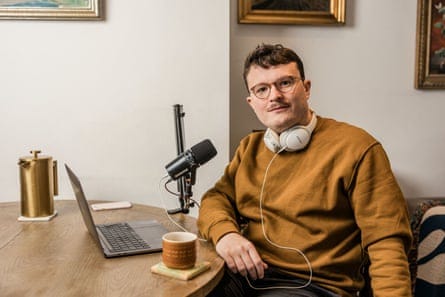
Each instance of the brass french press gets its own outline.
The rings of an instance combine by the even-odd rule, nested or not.
[[[58,195],[57,161],[53,160],[51,156],[38,155],[42,152],[39,150],[32,150],[30,156],[21,157],[18,163],[20,171],[21,205],[21,218],[52,218],[56,213],[54,210],[54,195]]]

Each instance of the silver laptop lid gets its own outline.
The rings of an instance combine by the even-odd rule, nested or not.
[[[96,229],[95,224],[90,211],[89,206],[84,193],[80,182],[78,178],[69,167],[66,163],[65,166],[67,172],[77,201],[85,224],[88,230],[95,240],[99,247],[101,247],[99,236]]]

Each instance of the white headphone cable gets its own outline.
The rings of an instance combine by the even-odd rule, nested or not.
[[[282,246],[271,241],[269,237],[267,236],[265,228],[263,211],[262,204],[263,197],[266,179],[271,165],[275,158],[282,152],[287,148],[284,147],[277,152],[276,152],[271,160],[268,165],[265,172],[262,184],[259,201],[260,205],[260,215],[263,235],[268,243],[278,248],[295,251],[303,257],[307,264],[309,271],[309,277],[308,281],[304,284],[300,286],[274,286],[261,288],[255,287],[250,283],[248,276],[245,277],[250,287],[256,290],[280,289],[301,289],[306,287],[310,285],[312,281],[313,272],[311,264],[309,260],[305,254],[299,249],[290,247]]]
[[[169,177],[167,174],[166,176],[162,177],[159,182],[158,187],[161,199],[161,202],[167,216],[170,221],[180,229],[185,232],[190,232],[173,219],[169,213],[165,203],[164,197],[162,193],[161,186],[162,181]],[[198,240],[202,241],[207,242],[207,240],[203,238],[201,238],[198,234]],[[165,184],[169,182],[167,180],[167,182]]]

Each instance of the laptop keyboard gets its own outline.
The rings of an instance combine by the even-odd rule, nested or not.
[[[101,225],[97,226],[100,230],[111,246],[113,251],[117,252],[122,251],[128,251],[142,249],[151,247],[127,224],[129,223],[115,223],[117,224]]]

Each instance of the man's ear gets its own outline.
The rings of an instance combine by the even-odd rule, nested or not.
[[[306,98],[309,98],[311,89],[311,81],[309,80],[304,80],[303,85],[305,90],[306,96]]]
[[[303,85],[305,89],[306,92],[310,92],[311,86],[311,80],[304,80]]]
[[[249,97],[246,97],[246,100],[251,109],[255,112],[256,112],[255,109],[255,107],[253,103],[253,98],[251,96],[247,96]]]

